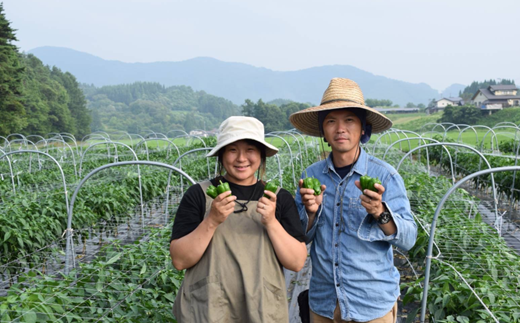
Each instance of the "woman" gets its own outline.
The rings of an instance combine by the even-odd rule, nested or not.
[[[172,231],[170,250],[173,264],[178,270],[187,269],[183,283],[178,292],[174,306],[174,315],[179,323],[196,322],[288,322],[288,306],[282,266],[290,270],[299,271],[304,265],[307,255],[304,233],[293,197],[287,190],[279,189],[276,194],[263,189],[266,185],[255,176],[258,170],[260,179],[265,171],[265,159],[277,153],[277,149],[264,141],[264,125],[253,117],[230,117],[221,124],[215,148],[206,156],[218,156],[221,172],[225,170],[225,175],[191,186],[185,194],[179,206]],[[220,181],[229,183],[231,190],[223,193],[213,199],[205,193],[209,185],[219,186]]]

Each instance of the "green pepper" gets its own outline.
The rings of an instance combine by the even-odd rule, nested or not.
[[[320,194],[321,194],[321,185],[320,181],[316,178],[313,178],[313,183],[314,195],[316,196]]]
[[[224,184],[220,179],[220,185],[218,185],[217,189],[218,195],[219,195],[227,191],[231,191],[229,184],[230,183],[225,182]],[[229,196],[233,195],[231,194],[227,195]]]
[[[278,187],[274,181],[270,181],[272,182],[268,182],[265,187],[265,190],[272,191],[270,192],[276,193]],[[269,198],[271,198],[266,194],[264,192],[264,197]]]
[[[313,177],[308,177],[303,180],[303,188],[313,188],[314,184],[314,182]]]
[[[368,186],[368,182],[370,181],[371,177],[367,175],[364,175],[360,177],[360,185],[362,190],[364,191]]]
[[[367,175],[364,175],[360,177],[360,185],[363,191],[366,189],[371,190],[375,192],[379,192],[378,191],[374,186],[377,182],[377,184],[381,184],[381,182],[378,177],[374,178],[371,177]]]
[[[207,195],[214,199],[218,196],[218,192],[216,187],[212,185],[211,185],[207,188],[206,193]]]
[[[308,177],[303,180],[303,188],[307,188],[315,190],[314,191],[314,195],[318,195],[321,194],[321,184],[319,180],[313,177]]]

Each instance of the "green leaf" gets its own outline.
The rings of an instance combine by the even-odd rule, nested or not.
[[[517,257],[510,253],[506,251],[501,252],[511,260],[516,260],[517,258]]]
[[[96,289],[99,293],[100,292],[103,290],[103,282],[101,281],[97,281],[96,285]]]
[[[61,314],[65,312],[63,308],[60,304],[52,304],[50,305],[56,312]]]
[[[122,255],[122,253],[118,253],[106,262],[106,265],[109,265],[114,263],[120,259]]]
[[[29,310],[23,314],[23,319],[24,317],[25,322],[32,323],[36,322],[37,320],[37,316],[35,312],[31,310]]]
[[[140,272],[140,275],[142,275],[146,272],[147,268],[146,263],[144,263],[142,268]]]
[[[445,294],[443,297],[442,303],[442,307],[445,308],[449,301],[451,297],[451,295],[449,294]]]
[[[489,292],[488,293],[488,297],[490,301],[491,304],[489,305],[494,305],[495,303],[495,295],[493,293]]]
[[[22,239],[19,237],[18,236],[17,240],[21,249],[22,248],[24,247],[24,243]]]
[[[2,322],[10,322],[11,320],[11,319],[8,313],[4,313],[6,314],[2,314],[4,315],[0,318]]]
[[[165,298],[173,303],[175,300],[175,296],[174,298],[173,294],[168,293],[164,295]],[[418,308],[417,311],[419,310]]]
[[[463,323],[469,323],[470,321],[468,317],[464,316],[458,316],[457,319],[458,322]]]

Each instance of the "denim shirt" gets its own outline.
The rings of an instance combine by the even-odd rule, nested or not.
[[[399,285],[400,275],[393,262],[393,245],[407,251],[414,245],[417,234],[417,227],[412,215],[403,180],[394,168],[385,162],[369,155],[361,148],[358,160],[349,174],[342,179],[335,171],[331,155],[325,160],[316,163],[307,168],[307,176],[313,176],[326,186],[323,197],[323,201],[317,212],[311,228],[307,233],[308,242],[313,241],[311,248],[312,272],[310,284],[309,302],[311,310],[317,314],[331,319],[338,300],[342,319],[348,321],[369,321],[386,315],[392,308],[400,294]],[[361,204],[361,192],[353,183],[365,174],[379,178],[385,188],[382,198],[397,228],[397,232],[387,237],[376,221]],[[296,200],[303,228],[307,231],[308,217],[298,189]]]

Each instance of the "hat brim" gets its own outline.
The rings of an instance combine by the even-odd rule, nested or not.
[[[317,137],[321,136],[318,119],[318,111],[335,110],[346,108],[360,108],[367,111],[367,123],[372,125],[372,133],[379,133],[389,129],[392,127],[392,121],[379,112],[370,107],[352,102],[336,101],[305,109],[291,114],[289,118],[291,123],[295,126],[295,128],[308,135]]]
[[[240,137],[235,137],[233,138],[229,138],[229,139],[218,144],[205,156],[208,157],[213,157],[218,155],[218,151],[222,148],[230,144],[240,140],[253,140],[265,146],[266,150],[266,157],[270,157],[275,155],[278,151],[278,149],[274,146],[270,144],[265,141],[261,141],[247,137],[242,138]]]

